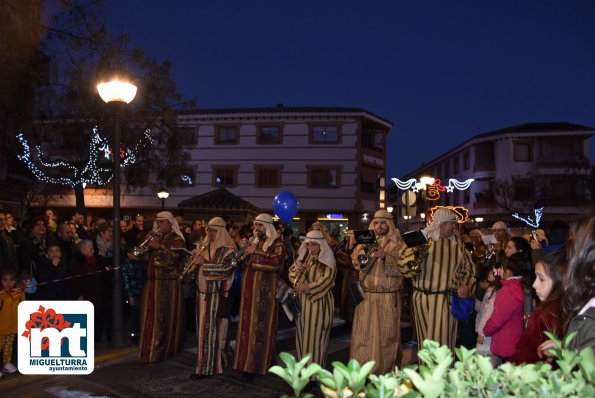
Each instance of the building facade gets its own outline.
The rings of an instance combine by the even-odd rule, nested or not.
[[[475,179],[466,191],[455,189],[451,192],[441,191],[438,200],[430,200],[425,189],[418,194],[418,213],[436,205],[462,206],[468,209],[470,217],[483,219],[486,225],[495,220],[517,221],[511,216],[513,212],[532,216],[535,208],[544,207],[543,220],[570,220],[583,213],[594,203],[592,167],[589,158],[588,141],[595,132],[595,128],[569,123],[528,123],[475,136],[427,163],[400,179],[404,180],[429,176],[440,179],[441,186],[447,186],[450,178],[464,181],[471,178]],[[393,183],[388,189],[389,203],[399,209],[401,192]]]
[[[373,212],[377,205],[379,177],[385,174],[387,137],[392,127],[392,123],[366,110],[357,108],[300,108],[279,106],[272,108],[240,109],[221,109],[186,111],[178,115],[178,122],[184,133],[185,152],[179,155],[185,158],[186,169],[180,177],[180,185],[171,191],[164,207],[176,210],[180,202],[219,188],[224,188],[264,211],[271,212],[273,198],[281,191],[291,191],[299,199],[299,218],[303,228],[318,219],[324,219],[337,228],[356,227],[367,222],[362,214]],[[154,191],[147,188],[128,191],[123,185],[121,203],[124,214],[129,211],[160,209],[161,203]],[[85,189],[86,207],[107,210],[112,205],[111,193],[103,189]],[[61,200],[47,205],[54,206],[74,206],[74,197],[63,196]]]

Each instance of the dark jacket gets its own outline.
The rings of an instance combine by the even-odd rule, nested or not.
[[[73,291],[75,299],[77,299],[82,296],[84,300],[90,301],[95,305],[103,300],[104,294],[104,288],[102,284],[103,272],[97,272],[105,269],[100,267],[95,260],[91,260],[84,257],[84,256],[77,252],[74,257],[74,263],[72,271],[73,275],[81,275],[73,280]]]
[[[576,316],[570,321],[567,333],[577,332],[577,334],[570,343],[568,348],[575,350],[582,350],[583,348],[590,347],[595,351],[595,307],[591,307],[581,314]]]
[[[57,266],[53,266],[50,260],[45,257],[41,259],[37,265],[37,282],[40,283],[37,290],[36,299],[43,300],[68,300],[75,299],[72,295],[70,280],[63,279],[70,276],[68,263],[63,260]]]

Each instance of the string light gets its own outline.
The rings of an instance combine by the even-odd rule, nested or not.
[[[22,132],[16,135],[17,138],[23,147],[23,153],[17,156],[19,160],[24,162],[37,179],[49,184],[66,185],[72,187],[83,184],[107,185],[113,177],[113,172],[112,168],[99,167],[100,158],[99,153],[103,151],[103,157],[110,159],[111,150],[106,138],[100,136],[97,127],[94,127],[89,147],[89,160],[80,168],[63,161],[48,161],[44,160],[44,155],[40,146],[36,146],[33,154],[30,147]],[[147,143],[152,144],[152,139],[148,128],[144,133],[142,139],[131,149],[127,149],[121,152],[123,158],[122,167],[125,167],[136,162],[138,154]],[[52,176],[40,167],[47,169],[67,169],[69,176]]]
[[[181,175],[181,178],[182,182],[187,184],[188,185],[193,185],[193,181],[191,177],[192,176],[186,175]]]
[[[538,209],[534,209],[535,220],[532,219],[531,216],[523,217],[521,216],[517,213],[513,213],[512,216],[513,217],[520,220],[524,222],[529,226],[536,229],[539,228],[541,218],[542,218],[543,211],[544,207],[542,207]]]

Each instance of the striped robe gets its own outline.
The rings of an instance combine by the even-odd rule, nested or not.
[[[184,239],[172,232],[159,238],[160,242],[166,249],[153,250],[149,260],[147,271],[147,279],[142,293],[141,322],[141,331],[138,360],[140,364],[158,362],[177,355],[181,348],[183,328],[183,296],[180,283],[177,274],[179,264],[181,257],[168,249],[185,247]]]
[[[404,279],[397,267],[397,261],[398,245],[393,241],[387,241],[380,236],[378,243],[387,254],[384,260],[378,259],[366,276],[361,272],[358,255],[363,253],[364,246],[358,245],[353,252],[352,259],[355,269],[359,271],[359,278],[364,281],[365,298],[355,309],[351,341],[350,357],[358,360],[362,364],[372,360],[376,362],[373,372],[377,374],[384,374],[394,370],[400,347],[400,331],[401,297],[400,290]]]
[[[311,293],[299,295],[302,311],[296,321],[296,339],[297,357],[299,361],[309,353],[312,354],[311,361],[325,367],[334,311],[334,298],[332,292],[337,272],[335,268],[329,268],[315,258],[311,258],[308,262],[305,278],[303,283],[307,283]],[[295,267],[291,266],[289,279],[295,285],[296,272]]]
[[[196,277],[197,289],[196,308],[197,362],[195,374],[200,375],[208,375],[221,374],[223,370],[223,355],[226,350],[229,324],[229,312],[230,308],[229,293],[233,278],[233,270],[221,274],[216,276],[204,274],[204,267],[200,267]],[[205,254],[205,264],[222,264],[227,257],[235,251],[227,247],[218,247],[211,260],[211,250]]]
[[[278,307],[275,296],[279,272],[284,264],[285,256],[284,245],[282,239],[276,239],[266,252],[262,249],[266,240],[259,241],[256,249],[250,257],[242,276],[240,315],[236,340],[236,347],[234,359],[234,369],[248,373],[265,375],[272,364],[275,347],[277,328]]]
[[[457,320],[451,315],[450,304],[450,296],[442,293],[434,294],[427,294],[431,292],[443,292],[449,289],[456,289],[461,285],[467,285],[473,291],[475,283],[475,271],[470,255],[459,238],[454,237],[453,241],[447,238],[441,238],[437,241],[430,240],[427,248],[428,252],[422,265],[420,273],[411,278],[413,288],[412,295],[412,302],[419,347],[421,347],[425,339],[433,340],[454,349],[456,341],[457,329]],[[414,257],[413,250],[407,247],[401,254],[398,261],[404,275],[407,271],[405,264]]]

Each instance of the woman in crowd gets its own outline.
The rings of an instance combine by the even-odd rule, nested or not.
[[[564,317],[561,305],[563,290],[562,280],[566,267],[566,257],[563,251],[546,254],[535,266],[535,273],[536,277],[533,286],[541,304],[536,308],[529,318],[526,328],[521,339],[517,345],[515,353],[510,359],[514,364],[527,363],[534,363],[540,360],[538,353],[538,346],[548,339],[544,332],[553,333],[561,339],[564,335]]]
[[[106,293],[103,288],[102,283],[103,274],[100,271],[104,269],[97,264],[97,260],[94,254],[94,246],[92,240],[83,240],[78,244],[75,256],[74,265],[72,271],[74,275],[81,275],[74,280],[72,285],[74,298],[80,300],[86,300],[91,302],[94,306],[95,322],[95,341],[100,342],[106,318],[110,314],[106,314],[107,309],[104,305],[104,297]]]
[[[505,253],[506,259],[513,258],[517,259],[522,265],[521,275],[523,276],[523,281],[524,303],[523,305],[524,315],[526,319],[533,310],[533,292],[531,286],[535,278],[533,264],[532,266],[531,255],[532,250],[528,241],[521,237],[513,237],[508,240],[507,245],[504,251]]]
[[[312,230],[307,235],[298,252],[298,258],[290,268],[289,278],[295,287],[295,293],[299,295],[302,311],[296,322],[296,344],[298,360],[302,359],[308,353],[312,354],[311,361],[319,364],[324,367],[326,362],[326,358],[334,310],[334,300],[332,292],[336,274],[336,268],[333,252],[326,241],[321,231]]]

